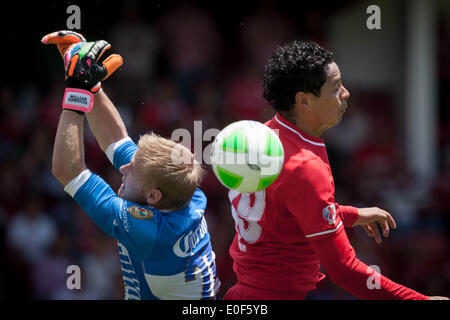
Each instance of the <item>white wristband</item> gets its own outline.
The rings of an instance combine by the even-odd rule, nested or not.
[[[63,100],[62,109],[68,109],[75,110],[83,112],[90,112],[93,106],[94,100],[94,95],[89,91],[80,89],[72,88],[66,88]]]

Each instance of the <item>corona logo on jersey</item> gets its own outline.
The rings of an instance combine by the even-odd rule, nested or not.
[[[206,221],[203,216],[201,222],[195,230],[181,236],[176,242],[173,247],[173,251],[176,256],[183,258],[189,256],[193,250],[198,244],[205,236],[207,232],[207,226]]]

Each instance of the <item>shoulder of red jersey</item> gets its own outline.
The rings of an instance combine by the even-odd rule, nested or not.
[[[309,188],[312,187],[319,192],[326,187],[328,190],[331,184],[323,182],[331,182],[332,178],[332,174],[319,156],[311,155],[306,152],[300,152],[285,163],[285,167],[289,173],[290,181],[295,185],[303,184]]]
[[[274,117],[264,124],[268,126],[274,130],[278,133],[280,137],[284,135],[288,137],[295,137],[294,142],[295,141],[299,144],[304,144],[309,147],[314,147],[325,148],[325,144],[322,138],[313,137],[301,131],[293,124],[287,120],[278,113]]]
[[[321,141],[321,139],[317,139],[314,141],[310,141],[301,134],[301,132],[295,130],[292,125],[286,125],[287,121],[278,115],[277,115],[265,123],[265,124],[276,131],[283,145],[285,156],[285,161],[283,166],[283,170],[281,180],[284,180],[282,176],[285,178],[301,175],[307,175],[315,180],[328,176],[328,171],[324,157],[327,150],[317,141]],[[282,120],[278,119],[279,116]]]

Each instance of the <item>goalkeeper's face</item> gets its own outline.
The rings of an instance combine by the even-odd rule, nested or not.
[[[131,162],[119,168],[123,176],[122,179],[122,183],[118,191],[118,196],[124,199],[131,201],[142,204],[147,204],[146,195],[144,187],[144,182],[142,174],[140,173],[137,165],[136,164],[135,156],[133,156]]]

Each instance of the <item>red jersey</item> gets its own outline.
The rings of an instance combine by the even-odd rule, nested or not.
[[[230,254],[234,261],[233,267],[239,282],[252,287],[283,293],[283,297],[295,297],[297,293],[314,290],[318,281],[324,276],[319,273],[320,262],[323,263],[332,280],[338,283],[348,291],[362,298],[374,297],[370,290],[366,288],[365,276],[370,276],[373,271],[355,258],[353,249],[348,242],[343,226],[352,226],[358,214],[358,209],[350,206],[341,206],[334,201],[334,183],[323,139],[310,136],[302,132],[279,114],[265,124],[277,132],[284,148],[284,165],[277,180],[266,189],[252,194],[241,194],[233,190],[229,192],[236,233],[230,249]],[[398,294],[405,288],[397,288],[390,280],[382,276],[382,285],[387,285]],[[360,277],[351,274],[351,268],[361,271]],[[327,252],[328,248],[338,249],[340,256],[334,252]],[[352,266],[346,266],[342,258],[351,262]],[[336,243],[324,241],[332,238]],[[379,297],[389,299],[390,294]],[[351,279],[360,279],[355,284]]]

